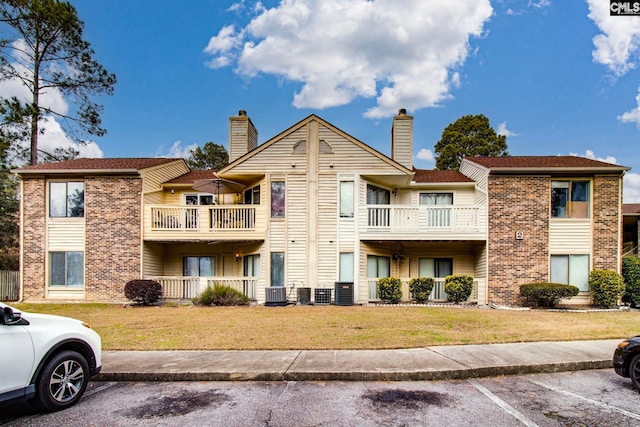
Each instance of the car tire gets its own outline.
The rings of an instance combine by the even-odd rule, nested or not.
[[[38,407],[50,412],[61,410],[73,405],[78,401],[86,389],[89,379],[89,367],[86,360],[81,354],[74,351],[63,351],[53,356],[46,364],[36,383],[36,402]]]
[[[632,384],[636,390],[636,391],[640,392],[640,352],[639,354],[634,355],[629,365],[629,376],[631,380]]]

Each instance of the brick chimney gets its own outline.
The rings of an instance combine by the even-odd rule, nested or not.
[[[257,147],[258,130],[257,130],[248,116],[245,110],[240,110],[237,116],[231,116],[229,119],[229,162],[232,162],[243,155]]]
[[[409,169],[412,169],[412,149],[413,127],[413,116],[406,115],[406,109],[402,108],[394,118],[391,133],[391,155],[392,159]]]

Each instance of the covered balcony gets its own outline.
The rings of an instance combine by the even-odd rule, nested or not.
[[[360,238],[364,240],[485,240],[487,223],[486,206],[438,206],[416,205],[367,205],[359,208],[358,217],[358,225]]]
[[[259,205],[208,205],[202,206],[180,205],[144,205],[144,239],[148,241],[185,241],[253,239],[264,239],[266,230],[266,220],[265,209]]]

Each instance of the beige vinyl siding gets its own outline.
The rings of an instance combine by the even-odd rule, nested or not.
[[[591,219],[551,219],[549,225],[549,254],[591,254],[592,249],[592,230]]]
[[[412,157],[413,123],[412,119],[402,119],[396,118],[393,123],[392,132],[392,150],[391,157],[397,162],[410,169],[412,166]]]
[[[487,249],[487,245],[485,244],[476,252],[475,257],[475,269],[473,275],[475,279],[478,279],[478,288],[477,292],[478,304],[483,305],[488,302],[487,275],[487,260],[488,256]]]
[[[275,143],[265,148],[236,166],[230,171],[233,175],[252,174],[258,173],[265,174],[276,172],[286,172],[293,171],[297,173],[306,171],[306,155],[302,154],[293,155],[293,146],[301,140],[308,140],[307,127],[303,127]]]
[[[143,276],[160,276],[164,275],[164,247],[162,244],[150,243],[143,243]]]
[[[326,141],[333,150],[333,154],[320,155],[319,161],[320,171],[325,172],[331,170],[336,173],[341,172],[358,172],[362,174],[373,174],[407,176],[403,172],[371,151],[364,149],[343,136],[335,132],[320,123],[318,139]]]
[[[164,200],[163,193],[159,191],[143,195],[143,200],[145,204],[159,204],[164,203]]]
[[[353,231],[350,239],[348,233],[343,233],[344,222],[348,222],[350,220],[340,221],[340,229],[338,232],[338,200],[339,196],[338,183],[335,174],[321,174],[319,177],[319,200],[318,207],[319,211],[318,244],[318,258],[319,262],[318,277],[319,287],[332,287],[338,276],[338,252],[354,252]],[[338,250],[338,234],[339,232],[341,246]],[[351,219],[351,229],[353,226],[353,219]]]
[[[314,206],[313,201],[308,201],[307,192],[307,179],[305,175],[289,174],[286,183],[286,211],[285,213],[287,228],[286,252],[285,256],[286,284],[294,283],[299,287],[303,282],[305,285],[311,285],[307,276],[307,267],[310,261],[308,255],[309,251],[308,244],[310,240],[308,234],[309,228],[309,205]]]
[[[85,223],[84,218],[49,218],[47,225],[47,239],[49,251],[84,251],[85,245]]]
[[[486,193],[488,186],[488,170],[480,166],[463,161],[461,165],[459,170],[461,173],[475,181],[476,187],[480,190]]]
[[[146,193],[159,190],[161,188],[161,184],[189,172],[189,170],[184,161],[178,159],[178,161],[158,166],[140,171],[143,181],[143,193]]]
[[[474,195],[475,198],[473,203],[481,205],[487,203],[488,171],[482,167],[470,164],[466,162],[462,162],[460,169],[460,172],[475,181],[475,185],[476,191]]]

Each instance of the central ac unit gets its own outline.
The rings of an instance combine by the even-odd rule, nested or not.
[[[265,306],[283,306],[287,305],[287,300],[286,289],[283,285],[282,287],[265,287]]]

